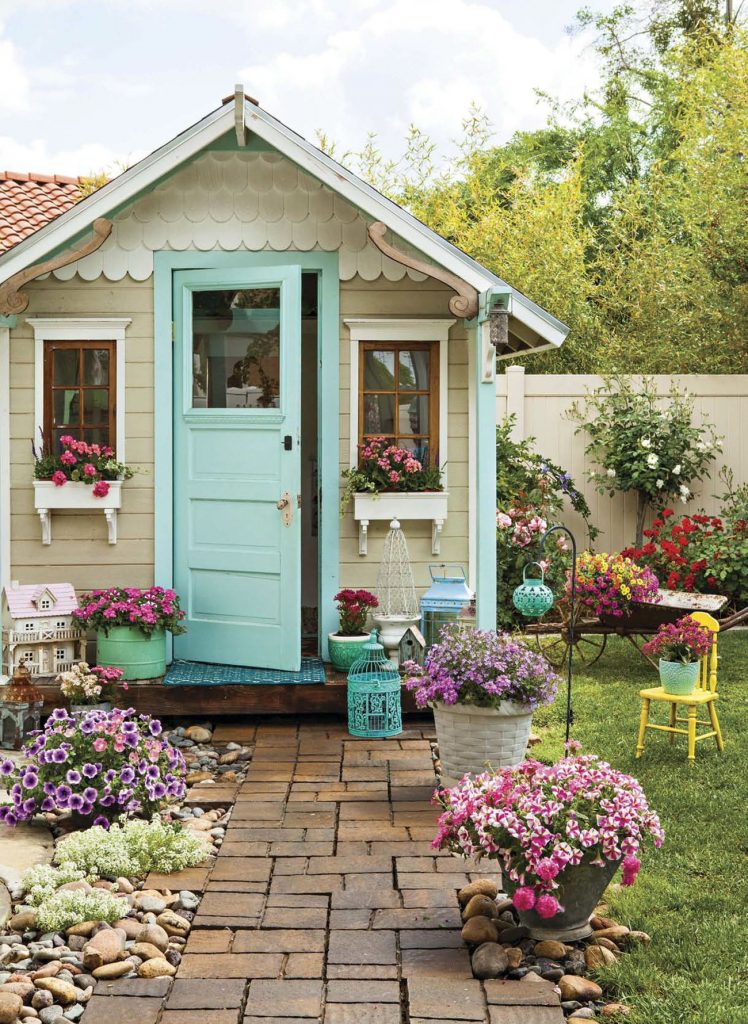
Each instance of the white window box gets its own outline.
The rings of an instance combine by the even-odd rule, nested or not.
[[[354,517],[359,527],[359,555],[366,555],[368,548],[367,544],[368,526],[371,521],[389,521],[395,518],[401,521],[414,520],[432,520],[432,553],[437,556],[440,552],[440,538],[444,523],[448,515],[448,491],[427,491],[425,492],[382,492],[377,494],[366,492],[358,492],[353,495],[353,507]]]
[[[122,498],[121,491],[123,480],[109,481],[109,493],[103,497],[98,497],[93,494],[93,486],[82,482],[68,481],[60,487],[48,480],[34,480],[34,504],[42,526],[42,544],[47,545],[51,544],[51,510],[71,510],[100,511],[104,513],[107,523],[109,544],[117,544],[117,512],[121,508]]]

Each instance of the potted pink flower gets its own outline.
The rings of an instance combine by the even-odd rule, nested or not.
[[[105,590],[96,590],[82,596],[79,607],[72,613],[82,628],[95,630],[97,641],[97,659],[102,666],[114,666],[122,669],[124,678],[129,680],[155,678],[164,674],[166,654],[165,634],[167,630],[176,635],[185,631],[180,620],[184,618],[176,591],[155,586],[146,589],[132,588],[112,588]]]
[[[690,615],[686,615],[672,623],[665,623],[659,626],[656,634],[642,646],[642,650],[647,655],[659,658],[659,671],[661,683],[666,693],[683,696],[691,694],[695,688],[699,672],[699,659],[708,654],[712,646],[714,637],[711,630],[701,625]]]
[[[550,767],[531,759],[514,768],[464,779],[461,784],[440,794],[443,808],[433,846],[472,857],[486,857],[500,862],[505,890],[511,895],[521,923],[529,928],[531,937],[575,941],[591,934],[590,916],[617,869],[622,867],[622,885],[633,885],[640,868],[639,850],[650,837],[658,849],[665,838],[657,813],[650,809],[639,781],[591,755],[570,754]]]
[[[369,639],[369,634],[366,629],[367,620],[370,610],[378,606],[378,600],[375,595],[365,589],[343,589],[335,595],[340,626],[337,632],[328,634],[328,645],[330,660],[334,669],[341,672],[347,672],[361,653],[363,646]]]

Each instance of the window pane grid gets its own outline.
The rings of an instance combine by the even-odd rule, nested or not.
[[[47,342],[45,352],[44,431],[46,443],[56,449],[61,436],[67,433],[87,442],[114,445],[114,341],[73,341],[67,342]]]
[[[361,342],[359,365],[359,440],[362,444],[374,437],[385,437],[390,443],[415,451],[418,458],[434,463],[438,460],[438,445],[434,442],[438,435],[438,344],[431,342]]]

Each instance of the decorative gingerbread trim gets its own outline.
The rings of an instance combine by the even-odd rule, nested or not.
[[[368,229],[368,235],[372,242],[382,253],[401,265],[417,271],[442,282],[458,293],[449,300],[449,309],[454,316],[469,319],[477,317],[479,293],[473,286],[450,272],[402,252],[383,239],[387,228],[383,222],[378,221],[371,224]]]
[[[68,265],[96,251],[110,235],[114,224],[105,218],[98,218],[93,223],[93,236],[87,243],[29,267],[8,279],[0,288],[0,315],[9,315],[22,313],[28,306],[29,296],[21,291],[24,286],[42,275]]]

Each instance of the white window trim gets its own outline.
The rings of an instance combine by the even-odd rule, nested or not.
[[[359,427],[358,420],[359,398],[359,346],[361,341],[404,342],[439,342],[439,457],[445,491],[447,486],[448,452],[448,338],[450,328],[456,323],[455,319],[419,319],[367,317],[363,318],[348,318],[343,320],[350,332],[349,467],[354,468],[358,463],[358,441]]]
[[[73,317],[57,318],[45,317],[41,318],[27,318],[27,323],[34,329],[35,349],[34,403],[34,445],[38,444],[44,421],[44,345],[46,341],[83,341],[87,340],[114,341],[116,354],[115,361],[116,382],[115,401],[115,421],[116,437],[115,456],[119,462],[125,462],[125,331],[132,322],[131,318],[87,318]]]

